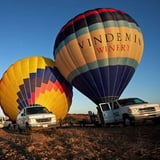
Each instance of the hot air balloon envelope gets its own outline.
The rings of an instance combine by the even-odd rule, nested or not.
[[[91,10],[81,14],[72,19],[62,28],[57,37],[55,42],[54,49],[54,56],[56,61],[56,65],[60,71],[62,75],[80,91],[88,97],[97,104],[101,102],[107,102],[119,98],[125,88],[131,79],[137,67],[140,62],[142,56],[144,43],[143,42],[143,37],[139,26],[134,19],[130,17],[127,13],[114,9],[101,8],[99,9]]]
[[[0,103],[4,112],[10,119],[15,120],[18,113],[25,107],[38,105],[46,107],[47,109],[55,114],[57,119],[63,119],[69,110],[72,100],[72,88],[70,84],[64,79],[55,66],[54,62],[51,59],[43,57],[33,56],[35,57],[30,57],[22,59],[16,62],[8,68],[8,70],[4,73],[2,78],[0,82]]]

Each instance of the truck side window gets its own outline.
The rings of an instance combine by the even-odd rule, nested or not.
[[[117,103],[118,102],[113,102],[114,109],[118,109],[119,107]]]
[[[101,104],[102,110],[105,111],[110,110],[110,108],[108,104]]]

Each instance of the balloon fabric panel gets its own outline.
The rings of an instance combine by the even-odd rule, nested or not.
[[[112,100],[112,98],[119,97],[119,96],[122,92],[130,80],[135,70],[132,68],[123,66],[119,66],[118,68],[114,66],[108,66],[110,67],[105,67],[97,69],[92,70],[84,73],[79,76],[78,76],[73,80],[73,84],[84,94],[97,104],[101,102],[105,102],[107,98],[107,100]],[[84,85],[84,84],[88,84],[89,85]],[[87,78],[87,82],[85,81]],[[95,89],[93,92],[93,88]],[[101,98],[99,97],[103,97],[103,99]],[[106,72],[105,73],[105,74],[102,73]],[[101,79],[98,78],[101,77]],[[95,76],[90,76],[93,75]]]

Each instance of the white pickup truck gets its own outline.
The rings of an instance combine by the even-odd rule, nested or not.
[[[127,125],[132,125],[136,122],[135,121],[150,119],[156,122],[160,122],[160,105],[158,104],[154,104],[148,103],[138,98],[129,98],[125,99],[121,99],[108,103],[100,103],[97,108],[98,112],[98,122],[101,124],[121,123],[123,123],[125,127]]]
[[[55,114],[52,113],[47,110],[48,109],[42,106],[38,105],[36,106],[31,106],[23,108],[17,116],[16,123],[17,126],[19,130],[25,129],[29,130],[35,128],[42,128],[55,127],[56,123],[56,118]]]

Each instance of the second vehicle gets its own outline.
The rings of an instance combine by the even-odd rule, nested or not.
[[[47,110],[48,109],[44,107],[39,105],[35,105],[37,106],[31,106],[23,108],[19,114],[18,114],[16,122],[18,129],[30,129],[39,127],[44,128],[51,127],[55,127],[56,123],[56,118],[55,114],[52,113]]]

